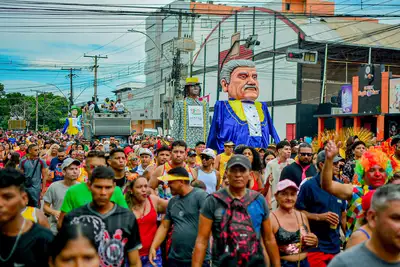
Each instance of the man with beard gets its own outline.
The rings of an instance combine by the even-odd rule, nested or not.
[[[372,230],[372,234],[370,239],[340,254],[333,259],[329,267],[351,267],[355,266],[372,267],[379,267],[400,266],[400,236],[399,232],[400,226],[400,185],[392,184],[388,184],[377,189],[372,198],[371,207],[367,213],[368,223]]]
[[[184,88],[184,99],[179,101],[175,102],[174,107],[174,114],[173,112],[174,120],[173,133],[172,135],[175,140],[184,140],[190,148],[194,148],[198,141],[206,142],[209,128],[209,104],[207,100],[200,98],[201,92],[200,84],[197,77],[190,77],[186,79],[186,84]]]
[[[200,210],[208,194],[205,191],[198,188],[193,188],[190,184],[189,174],[185,168],[181,167],[177,167],[168,171],[167,175],[158,178],[161,182],[167,182],[174,197],[169,201],[165,217],[157,231],[151,246],[149,253],[149,259],[152,264],[157,250],[167,236],[168,232],[172,226],[172,243],[169,251],[168,262],[168,267],[191,267],[192,255],[196,241]],[[203,267],[208,267],[210,258],[209,253],[207,253]]]
[[[171,149],[168,147],[164,145],[165,146],[162,146],[156,150],[156,165],[152,165],[147,167],[143,174],[144,177],[148,180],[150,180],[151,177],[156,168],[162,165],[163,165],[170,160],[171,156]]]
[[[185,168],[189,175],[190,181],[198,179],[196,172],[185,163],[187,155],[187,144],[183,141],[177,141],[173,142],[171,146],[171,160],[160,166],[156,168],[151,177],[149,184],[155,191],[158,187],[158,193],[159,197],[164,199],[168,199],[172,198],[171,190],[166,182],[160,181],[157,179],[160,177],[167,174],[170,170],[174,168],[181,167]]]
[[[280,140],[274,126],[266,103],[257,101],[260,92],[257,70],[254,62],[249,60],[232,60],[224,65],[220,73],[220,83],[224,92],[228,92],[228,101],[217,101],[214,107],[214,111],[213,118],[207,143],[207,148],[211,148],[222,154],[224,150],[224,143],[229,140],[238,145],[240,144],[257,148],[264,148],[268,146],[270,141],[271,136],[277,144]]]
[[[291,180],[299,187],[301,183],[304,179],[308,177],[312,177],[318,172],[312,163],[312,159],[313,155],[311,145],[307,143],[301,143],[298,148],[298,160],[287,166],[283,168],[280,177],[280,181],[287,179]]]
[[[334,170],[333,165],[335,156],[338,154],[338,147],[333,141],[329,141],[325,146],[326,158],[324,166],[321,173],[321,188],[340,199],[348,201],[347,228],[346,238],[348,239],[352,233],[360,227],[360,223],[358,217],[362,210],[362,198],[369,190],[378,188],[385,184],[390,179],[393,174],[392,167],[388,156],[379,148],[372,147],[363,154],[361,158],[357,161],[355,171],[356,174],[353,183],[357,184],[343,184],[332,180],[333,172]]]

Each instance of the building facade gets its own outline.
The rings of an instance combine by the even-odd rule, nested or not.
[[[193,2],[176,1],[165,7],[172,10],[189,10],[198,16],[184,17],[180,27],[176,16],[169,17],[157,16],[150,17],[146,20],[147,34],[152,34],[153,41],[147,39],[146,44],[147,63],[146,72],[146,87],[156,86],[155,93],[160,95],[159,103],[155,104],[160,114],[164,115],[164,129],[169,128],[168,120],[171,116],[175,86],[170,82],[175,50],[173,41],[177,36],[179,27],[182,36],[192,36],[196,43],[195,52],[181,55],[182,70],[181,75],[182,81],[188,76],[197,76],[202,83],[202,95],[209,95],[210,103],[210,121],[212,116],[213,106],[217,100],[227,100],[227,94],[218,91],[218,80],[220,67],[230,48],[232,36],[239,34],[241,40],[256,34],[261,44],[251,51],[240,45],[239,53],[226,59],[236,58],[254,60],[258,68],[260,87],[259,101],[267,101],[276,128],[280,137],[290,139],[314,135],[318,130],[317,120],[314,116],[321,103],[330,102],[331,97],[337,96],[342,85],[351,83],[352,77],[356,75],[361,65],[366,63],[372,58],[373,63],[382,64],[390,68],[394,75],[398,74],[400,63],[396,57],[399,44],[398,29],[371,20],[355,18],[328,18],[324,16],[318,17],[318,14],[334,14],[334,3],[327,1],[313,1],[295,2],[267,3],[262,7],[231,7]],[[318,60],[316,64],[303,64],[287,61],[286,51],[293,48],[318,51]],[[299,16],[309,12],[312,16]]]

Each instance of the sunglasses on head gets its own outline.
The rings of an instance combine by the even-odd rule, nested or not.
[[[305,156],[311,157],[313,154],[311,153],[300,153],[300,155],[304,157]]]

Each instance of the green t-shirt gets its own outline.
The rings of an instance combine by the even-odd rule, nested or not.
[[[67,213],[92,201],[92,195],[86,183],[82,183],[71,186],[67,191],[61,208],[61,212]],[[122,192],[120,188],[117,185],[111,198],[111,201],[120,206],[125,208],[129,208],[128,207]]]

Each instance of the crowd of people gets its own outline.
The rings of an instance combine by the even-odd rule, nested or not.
[[[264,148],[254,148],[228,141],[224,145],[224,152],[218,155],[202,141],[191,148],[184,141],[160,137],[132,136],[124,147],[114,137],[98,140],[77,139],[59,132],[20,133],[0,130],[0,266],[114,266],[168,266],[172,267],[243,266],[328,267],[355,266],[400,266],[400,135],[389,139],[390,149],[375,145],[369,147],[356,136],[352,136],[345,145],[345,156],[340,156],[341,144],[330,140],[317,149],[307,142],[285,140]]]
[[[82,113],[123,113],[127,112],[127,111],[124,104],[122,103],[121,99],[117,99],[116,101],[105,98],[103,103],[99,105],[96,101],[92,100],[87,102],[82,108]]]

